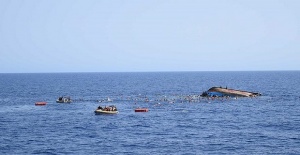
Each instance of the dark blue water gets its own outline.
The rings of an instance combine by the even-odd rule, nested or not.
[[[50,74],[0,74],[0,154],[152,154],[300,154],[300,72],[181,72],[159,73],[72,73]],[[210,100],[199,98],[199,94],[213,86],[222,86],[237,89],[259,92],[264,96],[254,98],[222,99]],[[94,110],[100,105],[110,105],[116,105],[120,113],[116,115],[95,115]],[[70,96],[76,101],[70,104],[61,104],[54,102],[61,94]],[[148,107],[150,111],[146,113],[135,113],[134,108],[139,107]],[[47,106],[34,106],[36,101],[47,101]],[[109,98],[113,99],[112,103],[101,103],[96,101]]]

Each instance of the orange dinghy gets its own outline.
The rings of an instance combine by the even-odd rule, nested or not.
[[[148,112],[149,111],[148,108],[137,108],[136,107],[135,112]]]
[[[47,102],[36,102],[35,105],[38,106],[43,106],[47,104]]]

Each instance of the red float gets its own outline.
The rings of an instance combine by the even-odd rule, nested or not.
[[[135,109],[135,112],[148,112],[149,111],[148,108],[139,108]]]
[[[47,104],[47,102],[36,102],[35,105],[38,106],[43,106]]]

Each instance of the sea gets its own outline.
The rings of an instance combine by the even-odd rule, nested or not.
[[[188,155],[215,154],[300,154],[300,71],[258,71],[210,72],[135,72],[103,73],[0,73],[0,155],[23,154],[47,154],[51,155],[68,154],[126,154],[131,155],[139,154],[143,155],[172,154]],[[261,96],[249,98],[203,98],[199,95],[213,86],[222,87],[261,93]],[[95,115],[94,111],[100,106],[108,106],[115,105],[120,113],[112,115]],[[56,103],[57,98],[61,96],[69,96],[74,101],[71,103]],[[134,109],[139,107],[148,108],[149,112],[135,112]],[[35,106],[35,102],[47,102],[46,106]]]

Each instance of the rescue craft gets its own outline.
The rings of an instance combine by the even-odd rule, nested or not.
[[[107,106],[104,107],[104,108],[100,106],[94,111],[96,115],[101,114],[117,114],[118,112],[117,108],[115,107],[117,106],[112,105],[112,106],[105,107]]]

